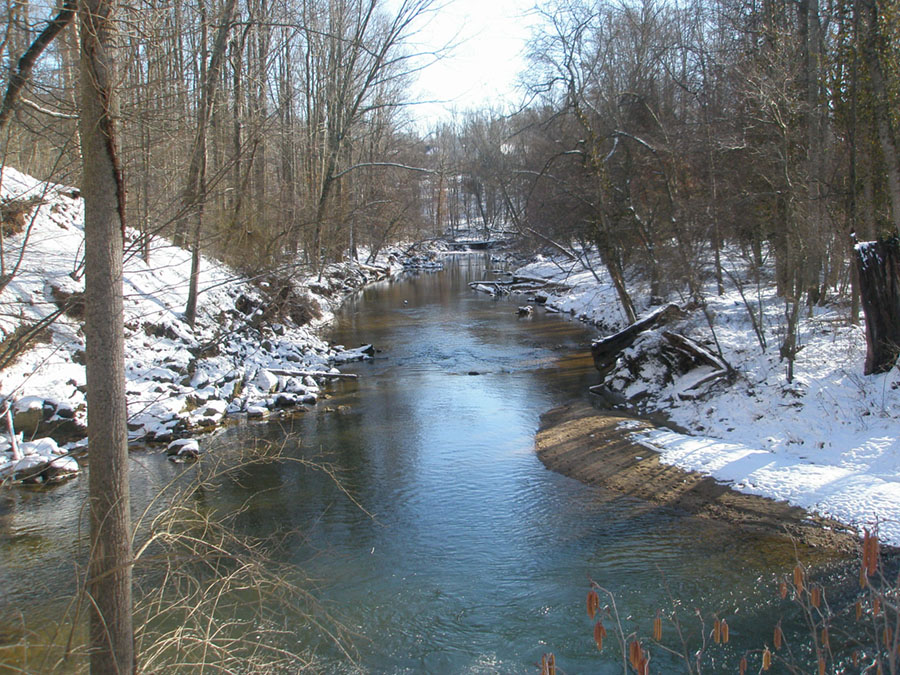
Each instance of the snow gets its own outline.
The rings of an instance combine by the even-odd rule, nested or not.
[[[732,281],[726,281],[726,293],[718,297],[712,284],[705,291],[721,353],[736,373],[731,381],[702,382],[714,369],[704,365],[669,378],[661,360],[639,360],[641,354],[652,354],[664,342],[659,329],[645,333],[622,354],[606,384],[647,412],[662,412],[685,434],[667,430],[632,432],[639,441],[661,453],[661,461],[712,476],[742,491],[788,502],[858,528],[876,526],[884,542],[900,547],[900,366],[882,375],[863,376],[866,347],[864,326],[849,325],[847,308],[835,305],[819,307],[801,321],[799,330],[802,347],[794,365],[794,381],[788,383],[785,363],[779,359],[779,346],[784,335],[784,306],[771,284],[755,285],[735,254],[727,258],[736,277],[745,279],[744,295],[761,322],[767,349],[762,348],[750,320],[747,304]],[[583,256],[596,270],[596,275],[579,262],[540,256],[515,274],[546,278],[569,287],[548,292],[547,305],[596,324],[606,336],[626,326],[613,286],[598,260]],[[687,319],[668,326],[715,352],[715,343],[703,313],[695,310]],[[638,278],[629,279],[640,318],[650,313],[649,294]]]
[[[124,290],[126,354],[126,385],[130,439],[165,442],[216,426],[228,415],[265,416],[275,405],[278,393],[287,388],[289,396],[278,401],[283,405],[315,404],[322,378],[306,376],[301,380],[279,376],[271,371],[327,373],[333,365],[366,357],[361,349],[342,350],[326,343],[317,332],[333,318],[336,309],[347,296],[375,277],[386,277],[401,270],[409,257],[399,247],[389,247],[369,266],[350,261],[328,266],[320,278],[292,273],[294,295],[318,310],[319,317],[298,326],[289,317],[272,313],[263,282],[255,284],[220,262],[204,257],[201,262],[199,307],[194,327],[183,321],[190,276],[191,254],[158,236],[150,244],[149,264],[138,254],[138,232],[127,231]],[[30,411],[37,424],[71,420],[83,430],[86,423],[84,348],[80,296],[83,291],[83,203],[76,189],[42,182],[6,166],[0,175],[0,199],[40,201],[25,217],[26,230],[3,237],[4,273],[14,272],[0,292],[0,340],[52,316],[67,301],[69,310],[50,323],[46,331],[0,373],[0,401],[9,401],[14,412]],[[48,421],[40,419],[52,410],[56,411]]]

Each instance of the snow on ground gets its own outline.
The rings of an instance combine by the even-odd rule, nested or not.
[[[662,461],[714,476],[741,491],[783,500],[858,527],[877,526],[884,541],[900,547],[900,366],[883,375],[863,376],[866,346],[863,327],[849,325],[846,307],[820,306],[799,325],[802,348],[796,359],[793,382],[788,382],[786,365],[778,356],[784,333],[784,304],[770,285],[747,282],[743,295],[762,322],[765,351],[753,329],[747,305],[733,282],[726,280],[726,294],[717,296],[713,287],[706,290],[716,336],[724,358],[737,372],[732,381],[720,380],[694,391],[691,387],[712,369],[695,368],[685,373],[671,372],[655,355],[664,341],[660,329],[647,332],[622,354],[605,384],[628,400],[627,405],[644,412],[660,411],[687,434],[659,430],[639,435],[639,440],[660,452]],[[625,319],[608,278],[598,261],[592,260],[597,276],[579,263],[540,257],[515,274],[547,278],[571,287],[548,294],[547,304],[597,324],[605,336],[625,326]],[[702,312],[694,311],[683,321],[668,327],[714,350],[711,330]],[[635,282],[635,300],[641,315],[650,311],[647,293]],[[734,269],[743,269],[735,257]]]
[[[315,402],[335,363],[364,358],[366,354],[329,345],[316,334],[347,295],[374,278],[401,270],[406,257],[397,248],[386,250],[373,267],[347,263],[329,266],[321,279],[293,278],[294,302],[278,313],[265,293],[272,281],[250,282],[226,266],[208,258],[202,260],[198,317],[193,329],[182,320],[188,289],[190,253],[159,237],[152,242],[148,265],[137,253],[137,234],[129,231],[124,278],[127,388],[130,438],[165,442],[220,423],[226,415],[240,413],[256,415]],[[85,412],[84,342],[78,300],[83,289],[83,203],[75,189],[44,183],[7,167],[0,178],[0,198],[6,215],[17,201],[37,200],[33,207],[3,225],[2,260],[4,286],[0,292],[0,363],[16,337],[68,305],[69,311],[57,317],[34,341],[0,372],[0,398],[13,405],[18,429],[28,435],[64,425],[70,439],[84,434]],[[0,441],[0,478],[14,461],[8,441]],[[315,316],[307,322],[292,320],[306,307]]]

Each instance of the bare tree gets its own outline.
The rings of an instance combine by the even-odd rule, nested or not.
[[[81,134],[84,165],[82,187],[85,204],[86,313],[85,318],[89,444],[91,456],[90,487],[91,551],[87,584],[90,618],[91,671],[95,673],[130,673],[134,671],[134,641],[132,619],[132,560],[126,413],[123,308],[123,256],[125,217],[124,185],[116,149],[116,105],[114,87],[116,81],[114,0],[82,0],[79,9],[81,36]]]

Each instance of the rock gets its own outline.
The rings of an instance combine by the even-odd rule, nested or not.
[[[46,460],[37,454],[25,455],[22,459],[12,463],[8,471],[7,475],[11,475],[14,480],[20,480],[26,483],[37,483],[41,481],[41,467],[46,464]]]
[[[54,416],[61,419],[74,419],[75,415],[75,409],[70,403],[63,401],[56,404]]]
[[[85,304],[83,285],[74,281],[68,276],[45,281],[44,293],[67,315],[77,319],[84,318]]]
[[[247,407],[246,412],[248,419],[257,419],[262,418],[266,416],[268,412],[266,408],[261,406],[252,405]]]
[[[287,377],[284,381],[282,388],[282,391],[296,394],[304,394],[307,392],[307,388],[301,381],[294,377]]]
[[[284,393],[280,393],[273,399],[273,406],[276,408],[288,408],[296,406],[299,402],[297,396],[293,394]]]
[[[15,402],[12,407],[13,423],[17,432],[21,432],[26,436],[33,436],[37,431],[44,419],[44,406],[45,402],[43,398],[35,396],[26,396]]]
[[[518,307],[517,312],[518,316],[531,316],[534,310],[531,305],[522,306]]]
[[[199,444],[195,439],[183,438],[170,442],[167,447],[167,454],[170,458],[195,459],[200,456],[200,449]]]
[[[227,411],[228,405],[225,401],[219,400],[209,400],[203,409],[203,415],[208,416],[224,415]]]
[[[64,451],[60,449],[55,440],[51,438],[43,438],[22,443],[20,449],[24,455],[37,455],[49,460],[58,455],[64,454]]]
[[[276,391],[279,383],[278,377],[266,369],[260,369],[254,377],[251,383],[261,391],[265,393],[272,393]]]
[[[80,472],[80,467],[75,459],[67,456],[68,457],[59,457],[55,459],[46,467],[42,473],[43,480],[46,482],[59,482],[75,476]]]

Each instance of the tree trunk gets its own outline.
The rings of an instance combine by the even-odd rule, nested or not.
[[[866,322],[867,353],[864,371],[865,375],[888,372],[894,365],[900,353],[900,240],[896,235],[886,239],[858,244],[855,248],[861,299]]]
[[[192,149],[185,199],[186,206],[193,211],[192,265],[190,274],[189,289],[185,312],[185,320],[192,327],[195,323],[199,289],[200,259],[200,249],[203,221],[203,216],[207,190],[206,172],[207,168],[207,136],[213,103],[215,98],[226,47],[228,34],[231,28],[235,0],[228,0],[223,8],[223,12],[207,67],[204,54],[203,68],[204,72],[199,108],[197,130]]]
[[[879,27],[878,5],[875,0],[862,0],[864,10],[867,15],[867,24],[862,46],[862,52],[871,82],[873,95],[872,112],[876,123],[877,133],[882,152],[887,179],[892,219],[895,235],[900,229],[900,163],[898,159],[897,141],[894,128],[888,88],[885,77],[881,54],[881,44],[884,38]]]
[[[116,81],[112,16],[115,0],[81,0],[79,11],[81,26],[81,130],[83,165],[82,193],[85,203],[86,316],[85,321],[89,439],[91,469],[89,478],[91,549],[86,590],[90,598],[91,673],[133,673],[135,665],[132,613],[132,561],[128,471],[123,318],[123,277],[124,189],[115,147],[113,85]]]

